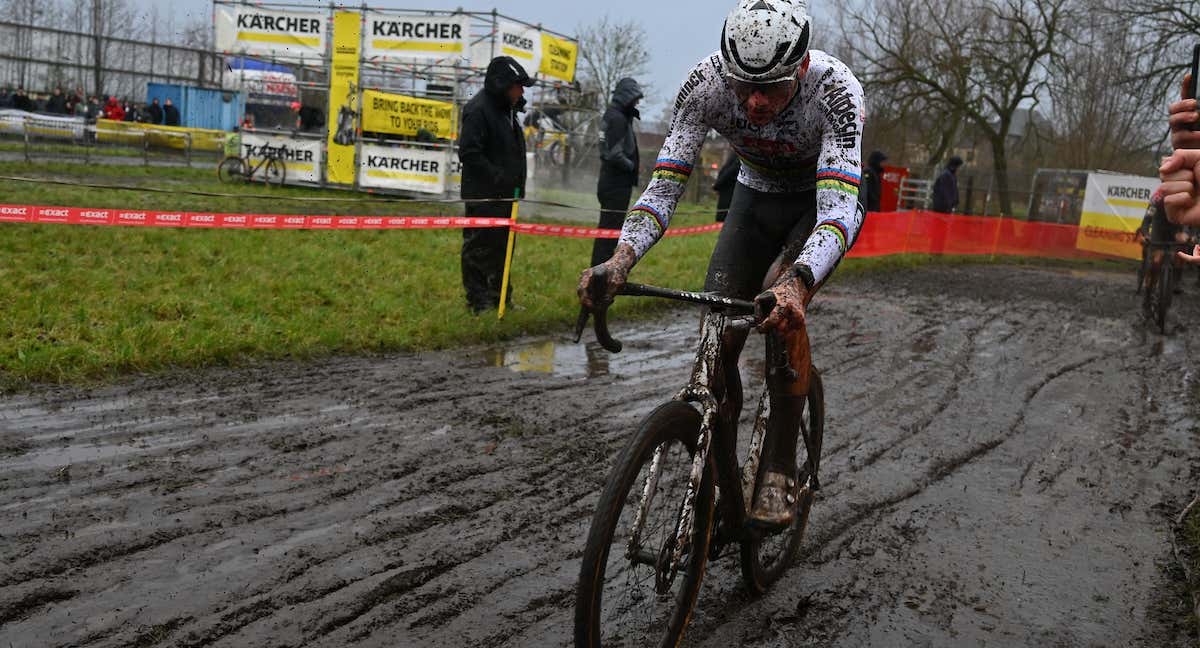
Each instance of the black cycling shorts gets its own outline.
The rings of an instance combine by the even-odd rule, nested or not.
[[[763,283],[767,273],[780,254],[786,251],[788,267],[798,257],[817,222],[816,190],[784,194],[759,192],[738,182],[726,219],[710,261],[704,289],[731,298],[751,300],[764,290]]]

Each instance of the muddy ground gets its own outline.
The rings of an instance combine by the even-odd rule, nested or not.
[[[612,459],[638,420],[683,383],[690,363],[698,315],[682,311],[649,325],[622,326],[628,352],[609,358],[559,339],[524,341],[514,347],[172,374],[99,389],[42,391],[0,399],[0,647],[12,646],[423,646],[563,646],[569,642],[574,586],[589,516]],[[687,646],[734,646],[1194,646],[1184,599],[1170,564],[1168,523],[1195,491],[1199,471],[1194,326],[1162,336],[1149,332],[1136,313],[1130,276],[1096,272],[1000,267],[942,267],[843,281],[823,294],[812,315],[815,356],[824,372],[829,413],[823,481],[805,558],[764,598],[745,593],[733,557],[711,569]],[[1200,292],[1189,280],[1176,320],[1200,319]],[[761,374],[761,364],[748,360],[746,376]]]

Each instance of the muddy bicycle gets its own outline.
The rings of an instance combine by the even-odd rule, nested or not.
[[[219,180],[223,183],[240,182],[248,183],[257,179],[269,185],[283,186],[286,178],[286,163],[280,158],[287,153],[287,146],[282,146],[278,151],[278,155],[265,156],[255,164],[249,158],[239,157],[227,157],[219,164],[217,172]]]
[[[1165,334],[1167,330],[1167,316],[1174,297],[1174,293],[1182,277],[1182,271],[1174,257],[1177,252],[1190,252],[1193,248],[1193,244],[1176,242],[1154,243],[1146,241],[1143,245],[1143,257],[1138,276],[1138,292],[1144,291],[1142,307],[1145,315],[1160,332]],[[1152,262],[1155,250],[1163,250],[1162,259],[1156,269]]]
[[[577,648],[628,646],[677,646],[682,640],[698,598],[707,563],[722,556],[724,548],[737,545],[743,576],[751,591],[762,594],[784,573],[799,551],[816,491],[824,421],[823,389],[819,373],[811,367],[796,456],[798,495],[788,502],[797,507],[794,522],[788,528],[771,530],[750,523],[749,513],[756,490],[770,410],[768,389],[762,391],[745,462],[739,466],[737,451],[737,416],[727,394],[723,331],[728,327],[749,331],[776,307],[770,292],[751,302],[627,283],[619,295],[657,297],[709,307],[702,324],[699,348],[689,383],[674,397],[646,417],[610,472],[591,523],[576,594],[575,641]],[[589,288],[595,307],[591,313],[598,342],[616,354],[623,346],[609,334],[607,326],[606,275],[596,270]],[[783,338],[771,332],[767,336],[768,372],[792,372]],[[588,313],[583,312],[577,327],[577,337],[585,326]]]

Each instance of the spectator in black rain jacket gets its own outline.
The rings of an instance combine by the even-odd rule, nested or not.
[[[962,158],[955,156],[949,160],[945,169],[935,182],[933,189],[932,204],[932,211],[943,213],[952,213],[959,203],[959,196],[957,178],[957,173],[963,164]]]
[[[149,123],[159,125],[163,123],[164,112],[158,98],[154,98],[150,106],[148,106],[146,112],[149,122]]]
[[[172,100],[168,99],[164,102],[163,111],[163,124],[167,126],[181,126],[181,117],[178,108],[174,106]]]
[[[732,201],[741,167],[740,157],[735,153],[731,152],[721,167],[712,188],[718,194],[718,198],[716,222],[724,222]]]
[[[487,70],[484,87],[463,109],[459,146],[459,157],[462,164],[462,197],[467,200],[466,215],[472,217],[510,218],[514,196],[523,197],[526,179],[525,138],[517,116],[525,108],[524,89],[534,83],[520,64],[510,57],[504,56],[492,60]],[[502,278],[507,246],[508,228],[464,228],[461,258],[463,283],[469,308],[476,314],[499,306]],[[492,202],[470,202],[488,200]]]
[[[602,229],[619,230],[623,224],[634,187],[638,185],[640,169],[640,154],[633,120],[641,118],[636,105],[645,96],[638,82],[630,77],[619,80],[614,90],[610,103],[603,117],[600,146],[601,165],[597,188],[597,195],[601,209],[598,227]],[[617,239],[599,238],[594,241],[591,265],[596,266],[610,259],[617,245]]]
[[[881,208],[882,178],[884,173],[883,164],[888,158],[883,152],[877,150],[870,153],[862,184],[866,194],[865,206],[868,212],[879,212]]]

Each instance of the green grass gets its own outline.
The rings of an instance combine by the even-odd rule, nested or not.
[[[236,364],[252,360],[439,349],[569,329],[578,311],[574,290],[576,279],[590,258],[591,240],[521,237],[515,255],[515,300],[521,307],[499,323],[494,314],[473,318],[466,309],[459,266],[461,235],[458,231],[218,231],[10,224],[0,227],[0,382],[11,389],[38,382],[80,383],[169,368]],[[0,182],[0,203],[10,203],[194,211],[347,214],[461,213],[458,206],[426,206],[369,199],[364,202],[313,202],[309,198],[365,198],[345,191],[219,185],[212,170],[0,164],[0,175],[18,174],[229,193],[234,197],[209,197]],[[635,271],[632,280],[687,289],[700,289],[716,234],[666,239]],[[839,276],[875,270],[911,268],[930,262],[931,257],[915,256],[847,261]],[[662,302],[639,300],[618,304],[615,319],[643,318],[668,307]],[[680,216],[679,226],[708,223],[710,216]],[[978,258],[942,258],[938,263],[980,262]]]

